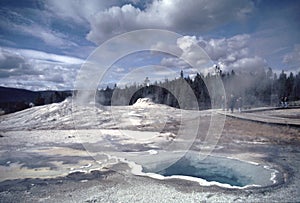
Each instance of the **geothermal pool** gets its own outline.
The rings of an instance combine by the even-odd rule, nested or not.
[[[271,186],[280,182],[280,173],[276,170],[268,166],[252,162],[249,162],[227,157],[213,156],[209,155],[204,158],[196,152],[189,152],[181,159],[160,171],[156,170],[161,166],[157,163],[156,167],[151,167],[143,166],[142,172],[147,176],[159,179],[183,179],[197,182],[201,185],[207,185],[205,186],[215,185],[223,187],[232,188],[264,187]],[[163,161],[162,164],[166,164]]]

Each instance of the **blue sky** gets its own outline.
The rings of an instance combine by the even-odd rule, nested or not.
[[[0,0],[0,85],[36,90],[59,89],[72,89],[79,69],[89,55],[105,41],[120,34],[135,30],[149,28],[170,30],[184,36],[183,44],[188,40],[202,47],[211,59],[214,64],[218,64],[223,70],[228,71],[232,69],[239,71],[253,71],[257,68],[262,68],[272,67],[274,71],[300,71],[300,1],[261,0],[226,0],[222,1],[200,0],[148,0],[144,1],[134,0],[76,0],[50,0],[46,1],[38,0]],[[150,52],[141,52],[135,54],[131,54],[115,63],[107,73],[108,83],[114,83],[135,68],[147,66],[147,64],[164,66],[179,72],[181,68],[188,74],[195,74],[188,66],[177,59],[165,54],[154,54]],[[152,81],[162,78],[171,78],[175,76],[169,73],[164,74],[149,73],[145,69],[145,77],[149,76]],[[185,46],[177,43],[178,47]],[[140,74],[138,79],[143,80]],[[208,72],[209,68],[202,71]]]

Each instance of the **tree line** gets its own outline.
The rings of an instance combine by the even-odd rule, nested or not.
[[[39,106],[47,104],[56,103],[60,102],[64,100],[68,97],[72,96],[72,91],[33,91],[21,89],[12,88],[4,87],[0,87],[0,115],[3,114],[13,113],[14,112],[19,111],[35,106]]]
[[[288,102],[296,101],[300,100],[300,71],[296,75],[292,72],[288,73],[284,71],[278,74],[274,72],[271,68],[265,69],[258,69],[252,72],[236,72],[233,70],[229,72],[223,72],[219,67],[215,67],[215,72],[205,75],[201,73],[197,73],[195,77],[184,76],[184,71],[180,72],[179,77],[172,80],[157,81],[151,82],[147,76],[143,84],[135,84],[119,88],[116,84],[113,88],[108,86],[104,89],[100,89],[96,91],[96,102],[102,105],[131,105],[135,103],[138,98],[150,98],[156,103],[165,104],[173,107],[185,109],[198,109],[202,110],[214,107],[220,107],[224,104],[223,98],[227,98],[227,103],[234,97],[240,102],[242,101],[243,108],[263,106],[275,106],[279,105],[283,98],[287,98]],[[32,105],[36,106],[59,102],[72,95],[71,91],[48,91],[34,92],[2,87],[0,94],[1,95],[0,108],[1,112],[10,113],[28,108]],[[219,89],[215,89],[213,98],[208,89],[221,80],[225,90],[225,93]]]
[[[178,108],[188,109],[196,106],[201,110],[213,107],[222,107],[223,98],[227,98],[227,102],[232,97],[242,99],[244,107],[271,106],[277,106],[285,96],[290,101],[300,100],[300,71],[295,75],[291,72],[288,74],[283,71],[278,75],[270,68],[266,69],[258,69],[252,72],[236,72],[233,70],[230,72],[223,72],[217,65],[214,72],[206,75],[199,73],[193,78],[184,75],[182,70],[178,78],[171,80],[157,81],[151,82],[147,76],[143,84],[135,84],[123,87],[116,86],[98,90],[96,96],[96,102],[105,105],[130,105],[136,102],[137,99],[146,97],[151,98],[154,102],[167,105]],[[224,85],[225,93],[218,89],[212,98],[210,95],[208,86],[213,85],[221,80]],[[187,89],[191,89],[194,95],[192,98]],[[180,104],[180,98],[184,98],[184,103]]]

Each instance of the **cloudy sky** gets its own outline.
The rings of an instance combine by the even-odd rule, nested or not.
[[[218,64],[224,71],[237,70],[252,70],[263,67],[270,67],[276,71],[300,71],[300,1],[296,0],[249,0],[153,0],[44,0],[0,0],[0,85],[4,86],[25,88],[33,90],[64,89],[72,89],[78,72],[81,66],[92,52],[105,41],[120,34],[139,29],[165,29],[183,35],[174,46],[181,49],[183,55],[189,55],[187,51],[193,43],[203,48],[214,64]],[[145,73],[154,81],[158,75],[165,78],[174,76],[169,73],[164,74],[151,71],[147,73],[146,69],[151,65],[158,65],[173,68],[187,69],[187,65],[176,58],[163,54],[155,54],[145,51],[137,54],[131,54],[114,64],[107,74],[107,83],[117,82],[123,75],[138,67],[145,67]],[[186,70],[186,74],[193,74],[193,70]]]

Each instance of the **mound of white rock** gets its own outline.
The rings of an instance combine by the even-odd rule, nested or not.
[[[140,98],[132,105],[135,107],[149,107],[157,105],[157,104],[152,101],[152,99],[148,98]]]

